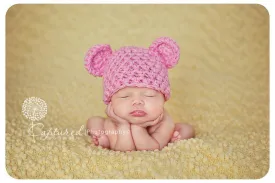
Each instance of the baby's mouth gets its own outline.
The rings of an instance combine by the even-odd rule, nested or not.
[[[141,110],[135,110],[133,111],[129,114],[135,117],[143,117],[147,115],[147,113]]]

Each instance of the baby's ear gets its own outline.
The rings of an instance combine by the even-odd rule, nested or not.
[[[103,77],[104,69],[107,63],[109,56],[113,55],[112,54],[112,51],[110,45],[103,44],[105,45],[96,45],[89,49],[85,56],[84,61],[85,67],[89,73],[95,76]]]
[[[149,50],[150,52],[157,53],[161,58],[161,60],[166,67],[168,69],[174,67],[178,62],[180,56],[180,52],[179,47],[175,41],[168,37],[162,37],[157,39],[150,45]]]

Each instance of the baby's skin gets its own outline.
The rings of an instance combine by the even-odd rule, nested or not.
[[[117,151],[153,150],[158,149],[160,150],[170,142],[186,139],[193,138],[195,134],[192,126],[182,123],[174,123],[168,112],[164,108],[164,104],[165,102],[163,94],[155,90],[147,88],[127,87],[120,90],[113,95],[106,109],[107,118],[96,116],[89,118],[87,122],[87,129],[92,138],[93,143],[97,146],[100,146]]]

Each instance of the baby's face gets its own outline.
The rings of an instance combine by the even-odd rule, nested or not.
[[[145,88],[131,87],[127,87],[120,90],[113,95],[111,100],[114,111],[116,115],[122,118],[127,120],[131,123],[135,124],[139,124],[156,119],[163,111],[164,104],[165,102],[163,94],[159,92],[152,89]]]

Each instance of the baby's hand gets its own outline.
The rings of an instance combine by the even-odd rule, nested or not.
[[[157,124],[161,121],[162,121],[164,113],[163,115],[163,111],[158,117],[157,119],[156,117],[156,119],[152,121],[148,121],[141,124],[139,124],[139,126],[145,128],[151,126],[153,126]]]
[[[110,102],[105,111],[106,113],[113,121],[117,122],[118,125],[129,125],[131,124],[127,121],[123,119],[116,115],[112,106],[111,102]]]

